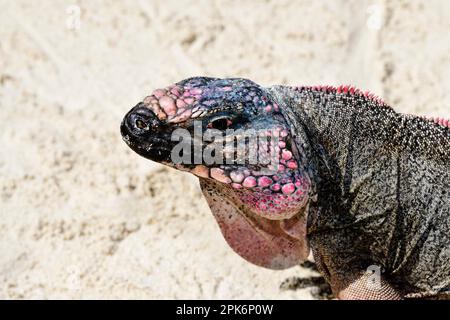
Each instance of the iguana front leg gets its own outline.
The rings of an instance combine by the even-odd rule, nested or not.
[[[363,254],[360,256],[354,254],[350,243],[352,238],[347,239],[340,234],[337,237],[343,241],[331,241],[337,236],[330,233],[325,236],[317,238],[313,236],[311,240],[313,256],[318,270],[330,285],[334,296],[343,300],[398,300],[403,299],[405,293],[401,292],[391,284],[387,278],[382,273],[383,268],[381,263],[377,263],[370,260],[366,259],[367,255]]]

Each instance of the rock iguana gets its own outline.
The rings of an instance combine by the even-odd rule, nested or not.
[[[123,140],[141,156],[198,176],[201,188],[227,242],[242,257],[257,265],[274,269],[288,268],[305,260],[311,250],[319,271],[330,285],[335,295],[341,299],[399,299],[411,297],[447,297],[450,290],[450,122],[443,119],[430,119],[397,113],[377,97],[351,87],[297,87],[281,86],[263,87],[249,80],[238,78],[223,79],[203,77],[194,77],[155,91],[127,113],[121,125]]]

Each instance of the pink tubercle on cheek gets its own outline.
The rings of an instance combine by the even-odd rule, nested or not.
[[[283,193],[284,194],[289,195],[287,194],[292,194],[295,190],[295,185],[292,183],[288,183],[284,185],[283,186],[281,189]]]
[[[292,153],[288,150],[284,149],[282,152],[282,159],[286,161],[291,159],[292,157]]]
[[[256,186],[257,185],[257,181],[255,177],[250,176],[246,178],[245,178],[242,184],[244,187],[251,188]]]
[[[290,161],[287,163],[287,167],[290,169],[297,169],[298,167],[297,162],[295,161]]]
[[[271,185],[273,181],[269,177],[265,176],[263,176],[258,178],[258,186],[261,187],[267,187]]]
[[[236,183],[240,183],[244,180],[245,176],[243,172],[236,171],[232,171],[230,174],[230,178]]]
[[[304,206],[308,198],[309,180],[306,176],[293,176],[288,172],[280,174],[269,176],[265,176],[255,177],[252,175],[245,178],[242,184],[237,183],[233,188],[238,189],[236,194],[240,200],[245,205],[254,213],[262,217],[275,220],[286,219],[292,217],[300,208]]]
[[[275,191],[275,192],[280,190],[281,188],[280,184],[276,183],[272,185],[271,185],[270,189],[273,191]]]

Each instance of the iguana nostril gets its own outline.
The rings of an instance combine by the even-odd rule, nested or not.
[[[127,117],[127,127],[132,131],[137,131],[141,133],[152,131],[157,131],[161,124],[154,113],[149,108],[145,107],[139,105],[132,109],[132,110]]]
[[[147,123],[139,119],[138,118],[135,122],[135,126],[140,129],[144,130],[148,130],[149,128]]]

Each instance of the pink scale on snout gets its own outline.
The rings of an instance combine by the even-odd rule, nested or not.
[[[293,193],[295,190],[295,185],[293,183],[289,183],[284,185],[283,184],[282,190],[283,194],[287,195]]]
[[[255,187],[257,184],[257,182],[255,178],[251,176],[250,176],[246,178],[245,178],[242,184],[245,187],[252,188],[250,187]]]
[[[195,89],[190,89],[189,92],[191,95],[200,95],[202,92],[202,90],[198,88],[193,88]]]
[[[272,110],[272,106],[271,105],[267,105],[264,109],[266,112],[270,112]]]
[[[242,187],[242,185],[238,183],[231,183],[231,186],[235,189],[241,189]]]
[[[159,99],[159,104],[166,114],[170,116],[176,114],[177,108],[173,99],[167,96],[164,96]]]
[[[180,89],[177,87],[175,87],[171,89],[170,92],[176,96],[179,97],[180,95]]]
[[[194,98],[188,97],[190,98],[185,98],[184,101],[186,104],[192,104],[194,102]]]
[[[148,104],[157,103],[157,99],[152,95],[145,97],[143,101],[144,103],[148,105]]]
[[[286,143],[283,141],[279,141],[278,146],[281,148],[285,148],[286,147]]]
[[[186,104],[182,99],[177,99],[176,102],[176,106],[179,108],[185,108]]]
[[[190,109],[186,110],[182,111],[183,112],[171,120],[171,122],[182,122],[188,120],[191,116],[191,110]]]
[[[159,99],[164,96],[165,96],[166,92],[164,89],[157,89],[155,90],[154,90],[152,94],[157,98]]]
[[[270,179],[270,178],[266,176],[261,176],[263,177],[258,178],[258,186],[263,187],[267,187],[272,183],[272,179]]]

